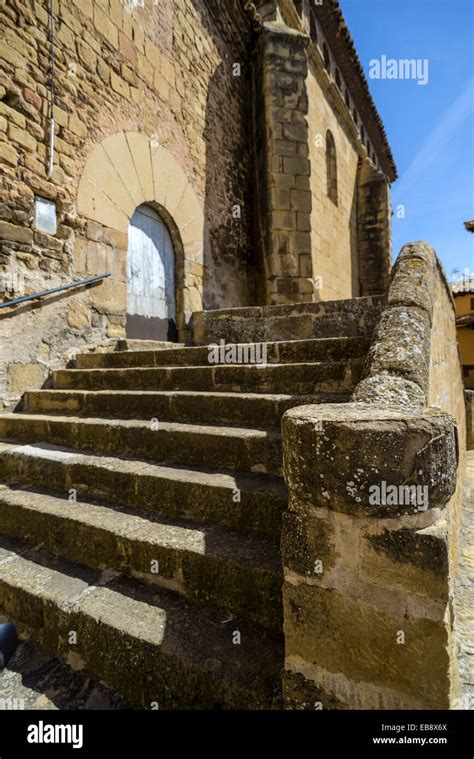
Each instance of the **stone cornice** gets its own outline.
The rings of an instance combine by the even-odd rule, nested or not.
[[[328,46],[336,62],[368,138],[378,159],[379,166],[392,182],[397,178],[397,171],[382,121],[371,96],[367,81],[353,41],[343,17],[341,8],[337,0],[326,0],[321,5],[310,2],[311,11],[319,24]],[[294,0],[278,0],[278,11],[287,24],[299,28],[308,23],[308,19],[303,20],[296,7]],[[313,22],[310,29],[312,42],[309,48],[310,53],[315,61],[322,41],[317,39]],[[354,121],[352,111],[345,103],[341,93],[339,112],[345,110],[348,117],[345,121]],[[354,123],[354,127],[358,135],[360,130]],[[360,135],[359,140],[365,142]]]
[[[331,47],[359,111],[360,115],[379,158],[382,169],[393,182],[397,177],[397,171],[383,123],[371,95],[367,81],[352,38],[337,0],[325,0],[324,4],[312,6]]]

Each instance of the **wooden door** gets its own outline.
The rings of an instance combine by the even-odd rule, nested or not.
[[[128,338],[156,340],[176,340],[175,256],[171,239],[167,228],[157,211],[147,205],[141,205],[136,210],[129,224],[128,253],[128,300],[126,333]]]

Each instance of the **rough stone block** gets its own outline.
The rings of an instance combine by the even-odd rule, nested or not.
[[[74,329],[81,329],[90,325],[90,314],[88,304],[82,301],[78,301],[74,303],[71,303],[68,309],[67,320],[70,327]]]
[[[322,509],[315,508],[310,505],[296,502],[292,499],[289,505],[289,510],[283,514],[283,527],[281,549],[285,568],[296,574],[312,578],[315,582],[319,581],[327,571],[334,567],[336,559],[336,541],[333,524],[327,511]]]
[[[283,169],[285,173],[297,175],[305,175],[309,176],[310,172],[310,163],[307,159],[299,157],[283,157]]]
[[[447,650],[447,631],[442,618],[436,619],[408,616],[404,605],[393,611],[381,609],[363,599],[346,596],[335,591],[304,583],[297,585],[286,583],[284,587],[284,626],[287,658],[296,656],[310,664],[332,673],[342,673],[350,681],[358,683],[360,688],[372,684],[389,689],[429,708],[448,708],[449,680],[449,660]]]
[[[28,363],[12,363],[8,365],[7,374],[7,389],[11,396],[16,397],[20,397],[27,389],[35,389],[41,387],[47,375],[47,371],[44,365],[34,362]]]
[[[0,221],[0,240],[7,240],[21,243],[30,244],[33,239],[33,231],[29,228],[20,226],[4,221]]]
[[[125,98],[129,98],[129,86],[127,82],[123,78],[119,76],[112,70],[111,73],[111,86],[114,91],[118,94]]]
[[[75,134],[80,137],[85,137],[87,134],[87,128],[86,124],[81,121],[75,114],[71,114],[69,118],[68,125],[70,130]]]
[[[6,142],[2,142],[0,145],[0,159],[6,163],[12,166],[17,166],[18,162],[18,154],[14,147]]]
[[[0,101],[0,114],[4,116],[10,124],[14,124],[22,129],[26,128],[26,120],[23,114],[19,113],[19,112],[5,103]]]
[[[393,408],[378,408],[362,404],[350,403],[299,407],[285,413],[282,424],[283,431],[285,476],[292,496],[304,502],[342,512],[378,516],[394,516],[405,513],[416,513],[417,506],[409,502],[404,490],[397,504],[381,495],[377,504],[377,492],[383,494],[388,486],[411,486],[427,488],[427,508],[444,508],[455,490],[458,453],[455,422],[451,416],[438,410],[427,408],[420,412]]]
[[[433,300],[436,269],[436,259],[433,249],[428,243],[422,242],[408,244],[403,247],[393,269],[388,297],[388,304],[392,306],[401,305],[407,307],[417,307],[425,310],[429,317],[430,323],[433,309]]]
[[[17,143],[22,147],[32,152],[36,150],[37,141],[32,137],[30,133],[25,129],[20,128],[13,124],[10,124],[9,131],[9,135],[12,141]]]
[[[407,592],[441,601],[446,604],[449,598],[448,534],[446,521],[420,529],[395,526],[366,534],[360,547],[360,565],[361,577],[369,582],[383,587],[400,588]]]
[[[284,707],[288,710],[298,710],[313,711],[323,709],[347,709],[351,706],[342,699],[337,697],[332,693],[328,693],[325,689],[299,672],[292,671],[291,669],[286,669],[283,674]]]
[[[391,375],[405,379],[417,385],[427,397],[431,339],[429,314],[423,309],[403,306],[398,306],[385,309],[377,326],[373,341],[371,345],[367,360],[370,367],[370,376]],[[356,400],[362,400],[361,395],[356,395]]]
[[[108,42],[114,47],[118,48],[118,31],[116,27],[102,10],[96,5],[94,7],[94,25],[97,30],[104,38]]]

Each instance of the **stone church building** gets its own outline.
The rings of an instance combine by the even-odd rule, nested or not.
[[[38,312],[14,313],[15,329],[24,335],[20,347],[4,321],[0,387],[3,401],[15,400],[30,385],[41,383],[48,369],[71,348],[119,337],[187,338],[190,315],[197,310],[348,298],[382,292],[387,283],[390,260],[390,211],[388,187],[397,174],[388,144],[353,45],[336,3],[264,4],[258,16],[236,0],[213,2],[160,0],[154,4],[139,0],[108,2],[86,0],[54,9],[54,72],[52,76],[51,21],[46,5],[4,4],[2,50],[2,149],[1,263],[4,295],[9,299],[110,272],[110,277],[79,297],[67,298]],[[166,238],[167,273],[149,270],[142,241],[144,217],[156,236]],[[54,140],[51,151],[51,100],[53,96]],[[55,216],[43,225],[40,214]]]
[[[6,0],[1,9],[0,78],[0,440],[0,609],[48,651],[110,685],[134,706],[173,708],[445,708],[465,697],[454,618],[463,495],[464,407],[452,297],[437,256],[426,242],[407,245],[392,269],[390,185],[398,175],[385,132],[337,0],[52,0]],[[209,366],[207,344],[266,345],[266,365]],[[387,501],[387,482],[399,495]],[[78,630],[78,641],[69,644],[69,630]],[[386,494],[369,500],[370,487]],[[28,552],[40,545],[44,560]],[[411,488],[405,502],[398,488]]]

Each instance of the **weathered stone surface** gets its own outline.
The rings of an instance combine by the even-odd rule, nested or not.
[[[193,314],[192,325],[193,342],[198,345],[218,342],[221,338],[229,342],[245,342],[281,340],[293,340],[342,336],[362,336],[371,334],[380,314],[383,304],[383,298],[362,298],[364,299],[330,301],[310,303],[298,303],[240,309],[225,309],[214,312],[198,312]]]
[[[279,428],[282,415],[288,409],[305,403],[345,401],[349,399],[350,392],[322,393],[304,395],[261,393],[240,393],[220,391],[115,391],[43,390],[26,392],[22,407],[27,411],[44,413],[57,413],[65,410],[81,416],[130,418],[143,419],[157,418],[166,421],[175,421],[206,424],[211,420],[217,424],[227,424],[239,426],[252,426],[258,418],[259,425],[265,428]]]
[[[361,575],[377,585],[403,588],[408,592],[417,593],[447,603],[449,595],[448,536],[447,523],[416,530],[412,528],[389,529],[385,528],[379,533],[367,535],[361,551]]]
[[[380,486],[383,481],[389,485],[414,485],[428,488],[429,508],[444,507],[454,491],[456,480],[457,454],[454,421],[448,414],[429,408],[419,412],[393,408],[381,409],[364,404],[349,403],[295,408],[285,413],[282,424],[284,445],[285,474],[288,485],[295,498],[339,511],[353,513],[394,516],[401,513],[413,513],[414,506],[369,504],[370,486]]]
[[[419,385],[407,379],[391,374],[387,372],[371,375],[361,380],[356,387],[352,395],[353,402],[372,403],[381,406],[391,407],[396,406],[409,409],[417,407],[421,409],[426,405],[426,395]]]
[[[8,382],[8,391],[15,396],[21,395],[26,389],[37,387],[41,387],[46,377],[47,373],[45,366],[39,363],[11,363],[8,368],[7,380]]]
[[[283,675],[284,681],[284,690],[285,696],[284,703],[285,709],[292,710],[298,710],[313,711],[321,709],[344,709],[349,708],[348,704],[333,695],[328,693],[316,683],[307,678],[301,673],[286,669]]]
[[[422,242],[410,243],[402,248],[392,272],[388,301],[388,306],[404,306],[408,308],[420,308],[425,310],[431,320],[433,305],[434,289],[436,270],[436,259],[434,251],[428,243]]]
[[[28,711],[42,710],[124,710],[130,707],[118,693],[112,691],[102,683],[92,681],[84,671],[75,670],[29,641],[22,641],[17,651],[8,666],[2,670],[2,681],[0,689],[0,703],[3,709],[24,709]],[[8,622],[4,617],[1,622]]]
[[[266,363],[273,364],[302,363],[313,363],[319,361],[334,361],[365,357],[370,340],[367,336],[350,338],[340,337],[292,341],[279,341],[261,344],[255,343],[239,344],[243,364],[246,356],[265,356]],[[140,350],[145,346],[138,345],[136,350],[102,353],[91,352],[79,355],[76,362],[76,368],[112,368],[140,366],[202,366],[208,364],[211,353],[209,346],[195,347],[183,347],[175,343],[162,345],[159,349]],[[218,353],[216,364],[226,362],[225,349]],[[237,351],[236,344],[233,349]]]
[[[59,389],[81,389],[98,390],[102,389],[121,390],[132,390],[138,386],[147,391],[158,390],[215,390],[241,392],[254,392],[308,394],[322,392],[333,393],[351,391],[360,375],[362,361],[356,358],[345,362],[338,361],[298,364],[250,364],[234,365],[228,364],[185,367],[167,367],[163,366],[151,367],[84,370],[59,370],[54,373],[55,386]]]
[[[456,468],[463,461],[464,427],[459,362],[455,354],[454,315],[444,276],[432,248],[426,242],[406,245],[394,267],[387,305],[379,319],[366,361],[365,376],[353,392],[351,403],[294,408],[285,413],[282,424],[285,476],[289,491],[289,507],[283,518],[282,553],[285,570],[284,613],[286,671],[298,676],[284,679],[284,690],[293,703],[306,703],[306,689],[348,699],[353,708],[445,708],[460,693],[452,631],[453,568],[457,565],[457,537],[459,529],[459,481]]]
[[[358,217],[357,222],[359,293],[362,296],[386,291],[390,280],[391,218],[390,188],[387,180],[382,171],[377,170],[370,159],[366,157],[358,167],[357,186]]]
[[[381,385],[376,398],[370,396],[369,392],[362,393],[362,389],[358,388],[353,400],[362,400],[373,403],[383,398],[384,388],[383,377],[388,375],[387,379],[393,377],[407,381],[411,384],[417,385],[424,394],[425,398],[428,390],[430,345],[431,340],[429,315],[423,310],[402,306],[398,307],[389,307],[383,311],[375,332],[369,351],[366,364],[370,367],[370,377],[377,377]]]
[[[76,329],[80,329],[89,326],[90,311],[87,303],[78,301],[78,302],[71,304],[68,310],[68,322],[69,326]]]
[[[2,161],[12,166],[17,166],[18,162],[18,154],[13,146],[2,142],[0,145],[0,157]]]
[[[307,36],[281,24],[264,23],[253,54],[254,77],[253,81],[255,102],[262,100],[262,107],[253,109],[254,132],[257,153],[267,156],[265,161],[258,161],[257,170],[261,192],[257,199],[257,223],[262,232],[259,238],[259,258],[265,269],[265,281],[259,285],[264,292],[264,302],[268,304],[313,300],[314,288],[311,257],[306,258],[306,277],[300,275],[298,266],[289,267],[282,262],[291,251],[293,234],[299,230],[309,231],[312,199],[308,182],[304,190],[290,199],[289,186],[296,186],[296,176],[310,177],[310,163],[307,158],[309,134],[305,116],[308,110],[306,79],[308,69],[305,49],[309,41]],[[311,253],[311,241],[308,233],[308,246],[298,253]],[[302,119],[295,127],[298,115]]]
[[[281,567],[278,550],[282,513],[286,506],[286,492],[281,477],[280,433],[267,427],[270,418],[277,428],[282,411],[297,400],[289,394],[237,394],[235,383],[249,378],[257,386],[306,382],[313,392],[315,380],[331,384],[339,394],[368,349],[367,337],[342,338],[274,343],[268,346],[268,365],[206,365],[208,347],[187,348],[149,345],[149,351],[111,351],[111,345],[78,361],[82,368],[55,373],[52,388],[28,395],[21,413],[0,415],[0,434],[19,443],[5,443],[0,452],[1,475],[10,482],[20,481],[36,490],[0,489],[2,531],[29,543],[41,544],[52,553],[94,568],[104,566],[132,577],[144,584],[153,584],[155,594],[163,586],[209,607],[222,608],[225,613],[239,615],[238,632],[244,631],[243,618],[251,621],[263,641],[267,629],[281,630]],[[113,678],[93,655],[83,664],[121,690],[134,703],[141,703],[148,690],[134,674],[134,687],[117,664]],[[15,577],[10,575],[4,583],[15,599],[15,612],[34,630],[39,629],[20,602],[22,594]],[[105,608],[110,623],[129,629],[127,611],[109,603],[99,609],[102,621]],[[52,611],[48,623],[54,631],[40,641],[56,650],[61,624]],[[276,677],[268,680],[270,690],[278,696],[282,663],[273,647],[272,660]],[[233,392],[196,392],[196,386],[233,381]],[[101,634],[120,660],[122,646],[102,628]],[[244,418],[248,428],[215,424],[228,413],[234,423]],[[40,616],[41,594],[35,584],[32,604]],[[77,622],[82,638],[87,634],[89,620],[80,616]],[[125,381],[133,390],[115,393],[110,385]],[[160,564],[159,577],[150,577],[149,566],[155,558]],[[99,383],[105,391],[86,391],[85,383]],[[183,423],[187,414],[197,414],[200,424]],[[75,391],[57,389],[57,384],[77,384]],[[170,391],[156,392],[156,383],[169,383]],[[236,472],[209,471],[208,464]],[[61,656],[70,655],[66,647],[59,646]],[[180,383],[190,387],[186,393],[178,389]],[[261,661],[259,671],[264,678],[265,667]],[[184,657],[178,651],[177,657],[182,667]],[[273,704],[272,697],[265,696],[267,706]],[[182,691],[177,702],[186,704]],[[214,639],[215,657],[221,658]],[[364,308],[356,317],[366,319]],[[122,421],[102,417],[117,415]]]
[[[407,618],[402,606],[396,615],[388,613],[367,602],[314,586],[303,584],[296,586],[286,583],[284,590],[286,656],[297,654],[305,660],[333,673],[343,672],[348,679],[360,683],[360,688],[369,683],[387,688],[416,701],[421,701],[428,708],[448,708],[449,662],[447,650],[447,634],[442,617],[435,621],[423,618]],[[397,631],[404,631],[405,640],[403,644],[397,643]]]
[[[26,482],[37,487],[52,488],[63,493],[73,488],[84,498],[93,498],[127,507],[137,513],[158,514],[227,527],[278,538],[281,530],[281,515],[286,505],[286,491],[281,479],[250,473],[237,475],[157,465],[143,461],[128,461],[103,455],[88,455],[75,451],[62,452],[56,449],[10,445],[0,450],[5,475],[10,480]],[[240,500],[235,500],[235,490],[239,490]]]
[[[21,627],[33,632],[45,649],[97,673],[98,677],[125,695],[131,705],[140,708],[176,708],[176,693],[181,708],[224,706],[228,708],[261,708],[278,704],[278,689],[274,687],[281,656],[281,644],[275,636],[260,629],[256,636],[251,624],[239,620],[239,632],[249,646],[232,645],[232,631],[223,623],[222,614],[211,607],[201,607],[197,615],[196,606],[163,589],[147,590],[124,580],[117,580],[68,562],[52,561],[50,556],[33,551],[28,556],[2,539],[0,570],[0,601],[9,619],[21,622]],[[76,644],[69,644],[71,629],[79,632]],[[170,676],[177,690],[170,690]]]
[[[453,697],[452,708],[473,710],[474,702],[474,685],[472,655],[473,621],[473,599],[474,583],[473,579],[474,551],[474,451],[470,450],[466,456],[466,468],[462,491],[462,512],[459,545],[459,558],[456,576],[453,585],[453,619],[454,625],[453,644],[455,659],[452,664],[455,671],[454,681],[452,689]]]
[[[244,614],[267,627],[279,628],[281,621],[279,564],[274,544],[258,537],[239,541],[236,535],[222,527],[209,525],[193,531],[192,526],[150,521],[141,517],[94,504],[37,494],[16,492],[0,486],[1,532],[42,546],[53,553],[95,568],[111,566],[125,574],[136,575],[153,584],[169,586],[197,601],[213,603],[237,614]],[[158,561],[160,570],[156,578],[149,572],[153,561]],[[203,551],[203,538],[207,547]]]
[[[4,221],[0,221],[0,239],[18,242],[27,244],[32,242],[33,238],[33,232],[30,228],[23,227]]]
[[[149,421],[86,419],[64,416],[49,416],[17,414],[0,414],[0,436],[26,442],[41,442],[47,438],[51,443],[91,451],[99,450],[113,454],[125,454],[150,460],[171,462],[194,466],[207,466],[211,462],[218,462],[221,468],[253,471],[281,475],[281,440],[278,432],[256,429],[184,425],[179,423],[161,422],[156,430]]]

